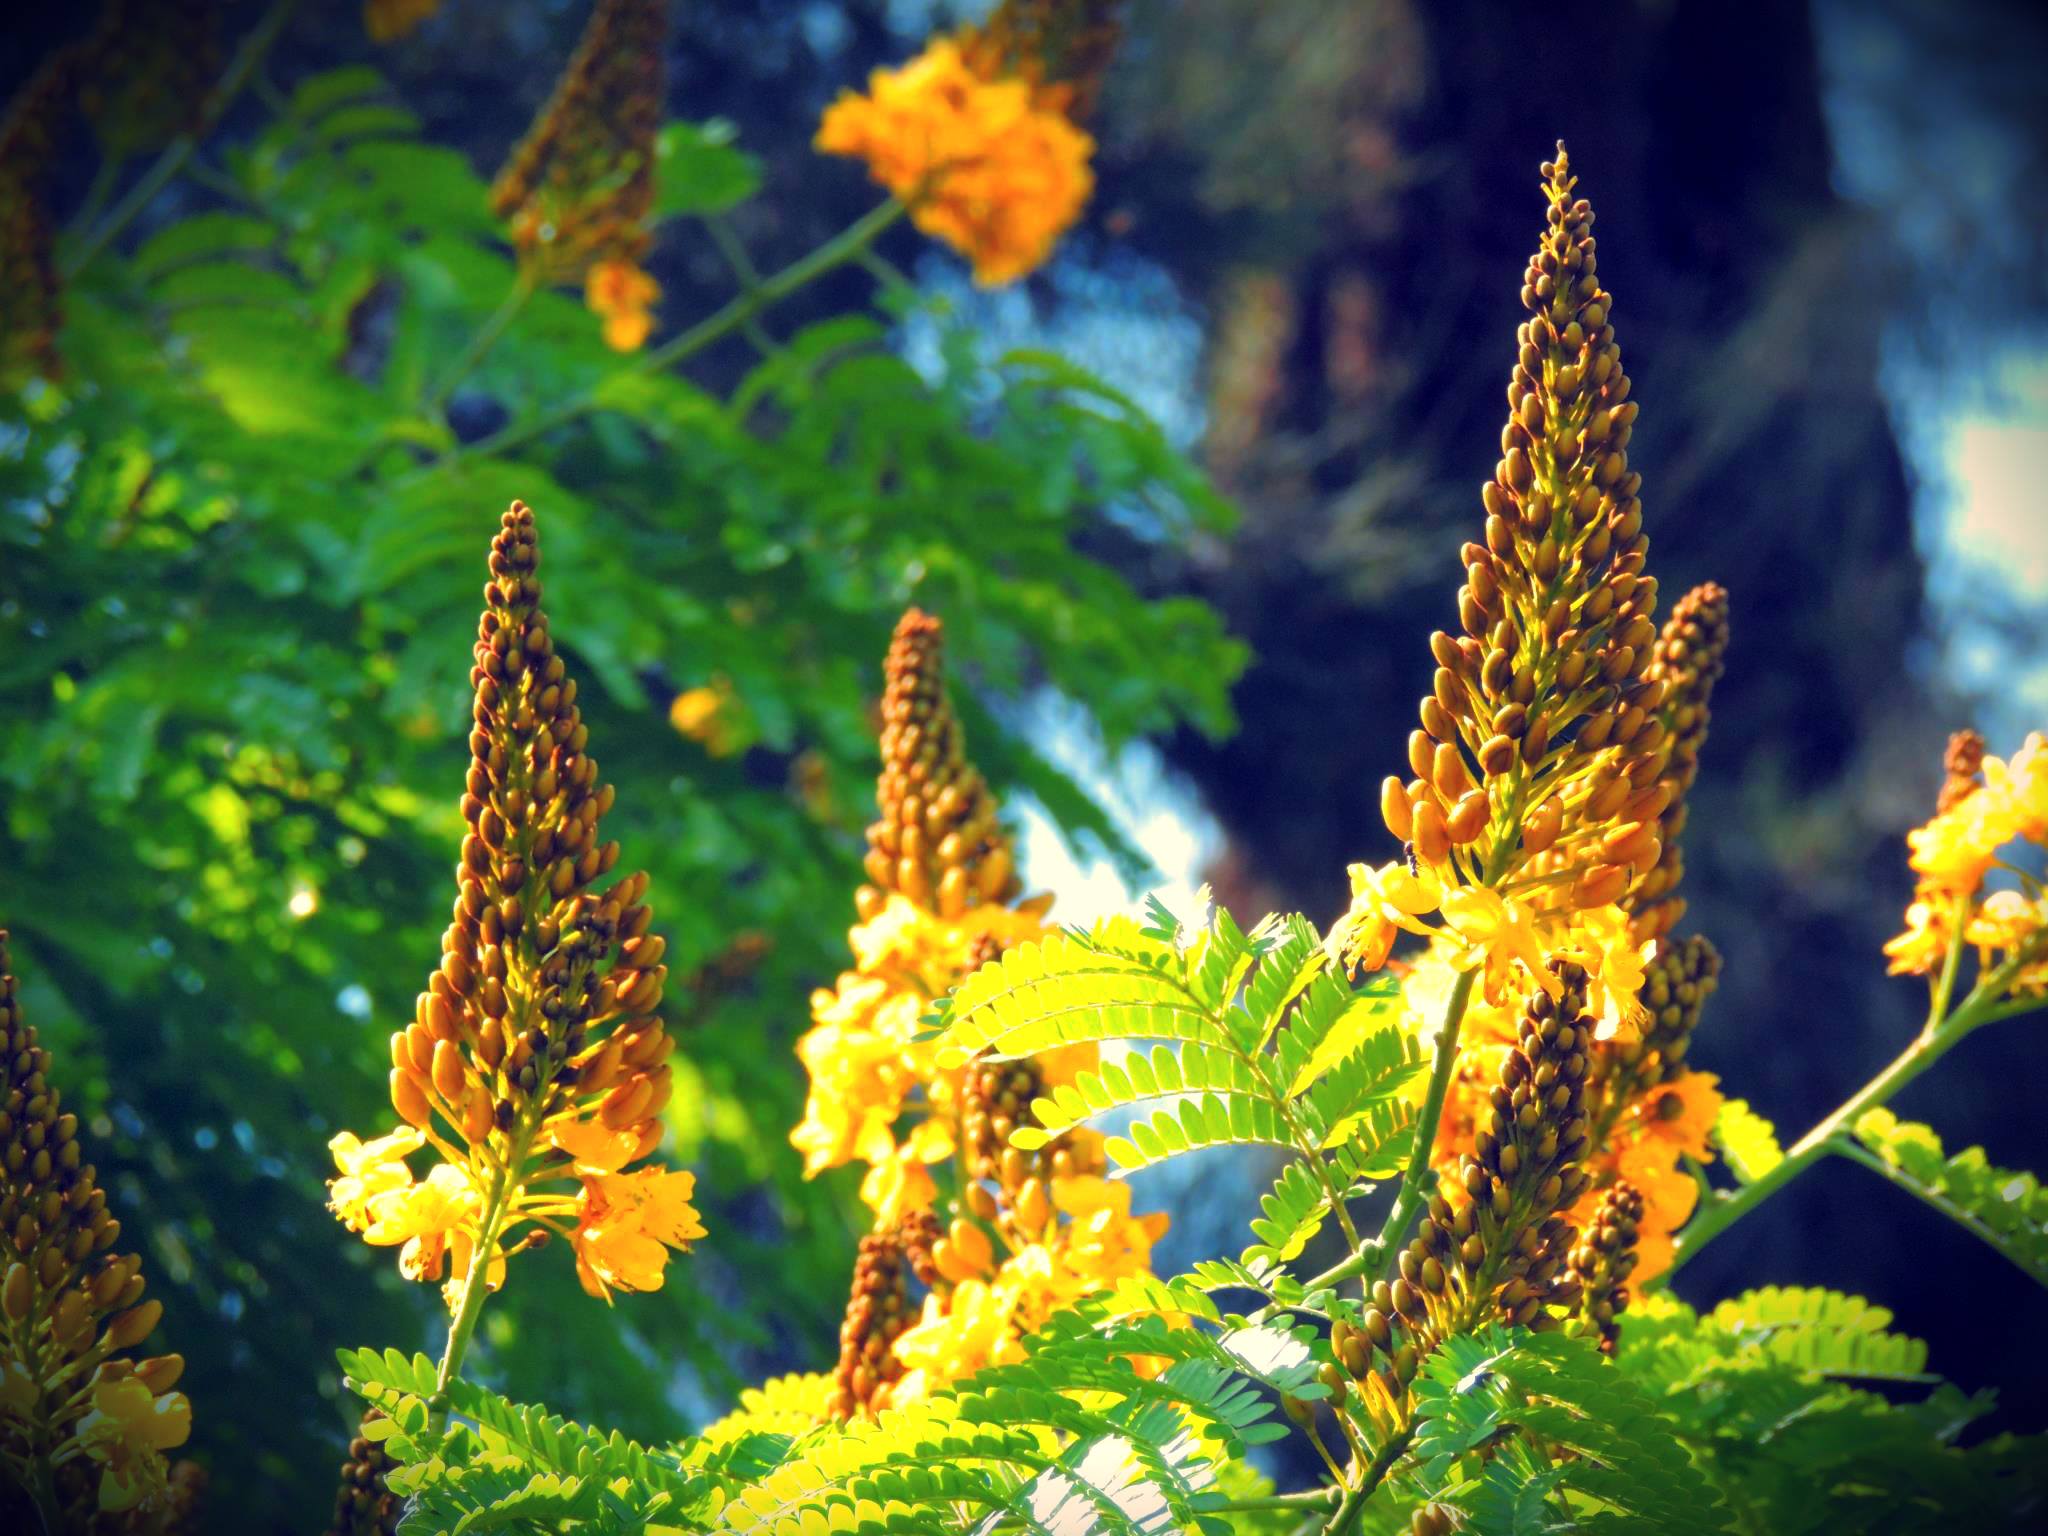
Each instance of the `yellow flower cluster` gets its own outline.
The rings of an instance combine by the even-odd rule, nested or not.
[[[644,345],[653,325],[653,306],[660,296],[660,285],[633,260],[613,259],[594,262],[585,277],[586,306],[603,320],[603,337],[608,346],[619,352],[634,352]]]
[[[1963,940],[1976,948],[1986,970],[2016,958],[2023,961],[2010,982],[2011,991],[2048,990],[2048,957],[2042,953],[2048,929],[2048,896],[2037,879],[2000,859],[2001,851],[2018,840],[2048,847],[2048,736],[2032,733],[2009,762],[1985,755],[1980,737],[1964,732],[1950,744],[1948,779],[1935,817],[1908,834],[1909,862],[1917,878],[1915,898],[1907,910],[1905,929],[1885,945],[1892,974],[1932,974],[1941,968],[1960,927]],[[2007,868],[2019,884],[1987,893],[1984,882],[1995,868]]]
[[[1165,1215],[1132,1215],[1129,1185],[1108,1180],[1100,1136],[1075,1129],[1030,1155],[1008,1142],[1033,1101],[1097,1064],[1093,1042],[1065,1046],[1025,1060],[941,1066],[935,1044],[918,1040],[924,1015],[982,963],[1045,934],[1046,898],[1021,900],[993,797],[970,761],[942,680],[941,626],[913,608],[899,621],[886,665],[878,820],[869,830],[868,874],[849,939],[855,966],[813,997],[813,1025],[797,1045],[811,1081],[804,1118],[790,1135],[812,1174],[856,1161],[868,1165],[860,1193],[877,1218],[856,1273],[842,1341],[840,1412],[906,1402],[987,1365],[1019,1358],[1023,1339],[1057,1308],[1149,1268],[1151,1246],[1167,1227]],[[953,1160],[960,1168],[954,1218],[940,1230],[936,1167]],[[907,1312],[906,1268],[929,1288],[915,1321]]]
[[[62,1109],[61,1094],[50,1082],[50,1055],[22,1015],[5,930],[0,928],[0,1512],[12,1507],[6,1492],[40,1485],[46,1523],[62,1517],[65,1529],[96,1528],[93,1512],[139,1512],[152,1529],[172,1529],[189,1513],[180,1481],[162,1454],[183,1444],[191,1433],[191,1404],[176,1388],[185,1362],[175,1353],[140,1359],[122,1358],[152,1335],[165,1310],[159,1301],[145,1299],[140,1257],[111,1252],[121,1232],[80,1141],[78,1116]]]
[[[969,258],[978,284],[999,286],[1042,265],[1060,235],[1076,221],[1093,188],[1093,139],[1021,76],[983,73],[955,38],[932,40],[923,53],[899,69],[874,71],[867,95],[847,91],[826,110],[815,141],[820,152],[863,158],[876,181],[907,203],[914,224]]]
[[[678,693],[670,703],[669,722],[679,734],[700,744],[712,757],[724,757],[738,751],[745,742],[736,698],[729,682],[721,676],[711,683],[688,688]]]
[[[1060,1308],[1129,1277],[1149,1273],[1151,1247],[1165,1232],[1169,1219],[1163,1212],[1133,1216],[1130,1184],[1088,1173],[1052,1178],[1038,1210],[1014,1213],[1028,1235],[1032,1215],[1039,1219],[1035,1237],[1025,1237],[998,1265],[985,1236],[970,1251],[939,1259],[942,1273],[950,1268],[958,1278],[927,1296],[922,1317],[896,1341],[895,1352],[906,1373],[887,1390],[886,1402],[904,1404],[985,1367],[1022,1359],[1022,1340]],[[981,1231],[967,1222],[955,1222],[956,1233]]]
[[[1348,867],[1353,902],[1328,935],[1329,947],[1352,969],[1376,970],[1386,963],[1396,934],[1403,931],[1429,939],[1432,947],[1404,986],[1404,994],[1425,1024],[1440,1017],[1447,973],[1474,972],[1477,998],[1505,1018],[1506,1040],[1512,1042],[1515,1010],[1532,986],[1550,990],[1557,984],[1546,962],[1551,955],[1570,959],[1586,970],[1592,1010],[1603,1039],[1632,1033],[1641,1012],[1636,997],[1653,944],[1637,939],[1629,915],[1615,902],[1589,907],[1546,901],[1542,889],[1446,884],[1430,866],[1396,862],[1375,868],[1360,863]],[[1441,920],[1433,925],[1423,920],[1433,913]]]
[[[805,1154],[807,1175],[855,1161],[870,1165],[861,1194],[883,1224],[934,1202],[937,1190],[929,1168],[956,1155],[962,1072],[940,1070],[933,1048],[916,1040],[923,1015],[973,969],[976,957],[1043,936],[1044,898],[1013,907],[986,902],[949,921],[892,892],[877,915],[848,931],[857,966],[812,996],[814,1024],[796,1048],[812,1080],[803,1120],[791,1134],[791,1142]],[[896,1126],[908,1107],[922,1117],[899,1141]],[[1090,1063],[1076,1060],[1062,1082]]]

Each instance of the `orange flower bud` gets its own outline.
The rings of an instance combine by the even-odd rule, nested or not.
[[[1383,781],[1381,796],[1381,809],[1384,823],[1395,837],[1404,842],[1410,839],[1412,828],[1412,811],[1401,780],[1393,775]]]
[[[1418,857],[1429,863],[1439,863],[1447,856],[1450,844],[1448,831],[1443,813],[1432,802],[1416,806],[1413,815],[1413,841]]]
[[[394,1069],[390,1075],[390,1090],[393,1106],[402,1119],[421,1130],[432,1129],[432,1112],[424,1092],[416,1080],[406,1073]]]

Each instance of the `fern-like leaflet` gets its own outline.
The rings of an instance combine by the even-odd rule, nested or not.
[[[1860,1160],[1964,1227],[2041,1283],[2048,1286],[2048,1193],[2031,1173],[1998,1168],[1989,1163],[1982,1148],[1976,1147],[1948,1156],[1937,1134],[1925,1125],[1900,1120],[1891,1111],[1881,1108],[1868,1111],[1853,1125]]]
[[[1681,1448],[1658,1425],[1652,1400],[1639,1386],[1611,1368],[1589,1340],[1494,1325],[1445,1342],[1429,1359],[1416,1386],[1415,1477],[1430,1496],[1463,1507],[1482,1531],[1550,1530],[1700,1533],[1727,1529],[1728,1512]],[[1569,1519],[1558,1492],[1568,1476],[1570,1493]]]
[[[1245,1261],[1291,1259],[1333,1213],[1356,1244],[1345,1203],[1397,1169],[1414,1113],[1401,1094],[1423,1067],[1421,1051],[1401,1025],[1392,986],[1384,978],[1356,992],[1332,970],[1316,929],[1300,916],[1269,918],[1246,933],[1220,908],[1190,935],[1155,901],[1145,924],[1119,917],[1017,948],[969,978],[942,1011],[941,1058],[957,1064],[977,1056],[1022,1057],[1075,1041],[1124,1042],[1134,1047],[1033,1104],[1037,1123],[1014,1132],[1015,1144],[1030,1150],[1087,1119],[1125,1109],[1151,1107],[1106,1145],[1111,1160],[1129,1171],[1203,1147],[1254,1145],[1278,1147],[1294,1155],[1265,1199]]]

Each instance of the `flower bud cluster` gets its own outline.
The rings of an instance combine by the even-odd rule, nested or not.
[[[1551,906],[1600,907],[1619,899],[1661,856],[1659,780],[1671,762],[1672,738],[1659,716],[1666,685],[1646,676],[1655,648],[1656,579],[1647,575],[1639,475],[1628,468],[1627,449],[1637,411],[1610,322],[1611,296],[1599,283],[1591,207],[1578,197],[1562,145],[1543,169],[1550,201],[1548,230],[1526,272],[1521,300],[1532,315],[1520,328],[1501,458],[1484,490],[1485,536],[1464,547],[1467,580],[1458,597],[1462,634],[1431,637],[1438,668],[1409,745],[1410,779],[1388,779],[1381,798],[1385,822],[1440,879],[1489,884],[1527,865],[1558,876]]]
[[[945,690],[941,622],[913,606],[898,621],[886,660],[881,739],[883,766],[876,791],[881,817],[868,828],[865,867],[870,883],[856,894],[861,916],[874,917],[892,891],[950,921],[981,902],[1012,902],[1020,891],[1010,844],[998,821],[994,795],[966,755],[963,732]]]
[[[335,1511],[328,1529],[330,1536],[396,1536],[403,1513],[403,1501],[388,1489],[385,1478],[395,1465],[380,1441],[367,1437],[371,1424],[385,1417],[380,1409],[370,1408],[362,1418],[363,1431],[351,1440],[340,1474]]]
[[[636,1138],[636,1158],[653,1150],[670,1088],[670,1042],[656,1013],[667,975],[664,940],[651,932],[645,875],[634,874],[595,894],[592,885],[617,865],[618,844],[598,839],[599,820],[615,799],[611,785],[600,784],[576,701],[577,687],[555,650],[539,600],[537,536],[532,511],[515,502],[494,541],[472,676],[475,699],[463,815],[470,828],[462,843],[453,920],[443,936],[442,963],[417,1001],[414,1023],[392,1037],[392,1099],[402,1118],[425,1132],[439,1119],[471,1147],[501,1160],[522,1118],[534,1122],[577,1106],[588,1106],[607,1129]]]
[[[152,1335],[164,1311],[161,1302],[145,1299],[140,1257],[112,1252],[121,1232],[83,1150],[77,1116],[64,1110],[49,1077],[51,1058],[23,1017],[4,930],[0,930],[0,1465],[29,1486],[29,1468],[77,1462],[95,1469],[93,1508],[167,1510],[171,1492],[163,1452],[183,1443],[190,1431],[190,1405],[174,1388],[184,1367],[173,1353],[141,1360],[119,1359]]]
[[[220,74],[222,6],[215,0],[111,0],[91,40],[80,79],[80,103],[107,154],[117,159],[155,150],[199,125],[206,98]]]
[[[620,849],[598,833],[615,793],[600,781],[576,695],[541,609],[535,515],[515,501],[494,537],[471,675],[474,703],[456,898],[438,967],[417,999],[412,1023],[391,1035],[391,1100],[406,1127],[366,1145],[344,1132],[332,1145],[342,1176],[332,1183],[334,1211],[373,1244],[404,1245],[400,1267],[411,1279],[436,1281],[453,1260],[448,1302],[457,1307],[474,1263],[495,1288],[510,1254],[568,1235],[585,1289],[597,1295],[659,1286],[667,1251],[700,1236],[688,1174],[624,1169],[656,1149],[671,1088],[670,1040],[657,1013],[667,976],[664,939],[652,932],[644,873],[598,886],[615,869]],[[445,1161],[417,1184],[403,1159],[429,1142]],[[548,1186],[575,1180],[575,1195]]]
[[[964,29],[959,38],[961,51],[970,68],[987,80],[1016,77],[1031,84],[1036,105],[1064,114],[1077,124],[1091,115],[1121,34],[1121,0],[1003,0],[981,26]]]
[[[663,61],[668,23],[668,0],[597,0],[586,30],[546,106],[501,171],[489,194],[492,213],[509,222],[509,236],[521,259],[548,282],[577,279],[597,260],[637,267],[650,242],[646,221],[653,204],[656,144],[664,109]]]
[[[1626,1282],[1638,1266],[1637,1242],[1646,1204],[1642,1192],[1623,1180],[1604,1190],[1579,1242],[1570,1252],[1568,1275],[1581,1288],[1580,1315],[1583,1326],[1598,1335],[1602,1354],[1614,1354],[1620,1334],[1619,1318],[1631,1298]]]
[[[963,1138],[968,1176],[993,1184],[1002,1203],[1014,1209],[1042,1202],[1042,1192],[1054,1178],[1103,1173],[1105,1164],[1099,1140],[1070,1130],[1029,1151],[1011,1144],[1012,1133],[1020,1127],[1037,1125],[1032,1105],[1050,1092],[1046,1061],[1039,1058],[1000,1060],[983,1058],[968,1072],[963,1097]],[[1035,1180],[1041,1188],[1035,1201],[1031,1187]]]
[[[914,1275],[922,1284],[935,1289],[944,1283],[933,1261],[933,1247],[940,1240],[938,1218],[932,1211],[910,1212],[888,1229],[874,1231],[861,1239],[847,1308],[841,1328],[833,1416],[844,1420],[886,1406],[890,1388],[902,1377],[904,1368],[893,1352],[896,1341],[913,1321],[907,1281]]]
[[[1587,1009],[1585,970],[1571,961],[1555,961],[1548,967],[1559,995],[1538,987],[1528,998],[1515,1046],[1504,1055],[1482,1128],[1452,1175],[1441,1183],[1417,1235],[1399,1255],[1396,1279],[1376,1281],[1359,1327],[1343,1324],[1332,1332],[1337,1358],[1364,1389],[1367,1404],[1383,1415],[1395,1414],[1422,1361],[1440,1342],[1489,1318],[1536,1329],[1557,1326],[1554,1309],[1576,1305],[1580,1289],[1565,1271],[1575,1234],[1566,1214],[1589,1184],[1581,1161],[1591,1141],[1584,1095],[1595,1030]]]
[[[1686,796],[1695,781],[1710,718],[1709,704],[1714,686],[1722,674],[1729,637],[1727,591],[1713,582],[1690,589],[1680,600],[1661,630],[1647,677],[1665,687],[1659,715],[1672,746],[1671,762],[1661,781],[1672,793],[1660,816],[1661,857],[1656,867],[1641,878],[1626,899],[1639,937],[1654,938],[1669,933],[1685,911],[1685,901],[1673,894],[1684,873],[1678,839],[1687,818]]]
[[[76,46],[50,52],[12,99],[0,121],[0,384],[12,385],[25,375],[54,376],[61,366],[55,342],[62,322],[62,284],[55,260],[55,229],[45,197],[83,50]]]
[[[1647,573],[1640,477],[1627,462],[1637,409],[1611,322],[1612,296],[1600,283],[1593,219],[1562,148],[1544,166],[1548,226],[1524,273],[1518,351],[1507,389],[1509,412],[1493,477],[1483,486],[1484,538],[1464,545],[1458,631],[1431,636],[1436,668],[1408,744],[1408,773],[1382,782],[1381,814],[1404,856],[1379,868],[1351,865],[1352,902],[1325,942],[1349,969],[1384,966],[1401,931],[1429,939],[1432,948],[1403,985],[1419,1027],[1437,1028],[1449,974],[1480,972],[1471,1006],[1494,1011],[1498,1037],[1531,984],[1548,986],[1546,959],[1566,956],[1585,967],[1602,1036],[1631,1034],[1641,1020],[1636,996],[1648,947],[1623,904],[1663,861],[1679,718],[1696,725],[1657,670],[1656,579]],[[1485,1088],[1490,1070],[1461,1065],[1461,1087]]]

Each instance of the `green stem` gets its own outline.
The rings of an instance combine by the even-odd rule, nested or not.
[[[1205,1507],[1204,1512],[1227,1513],[1296,1510],[1330,1506],[1335,1503],[1338,1490],[1330,1487],[1321,1487],[1292,1493],[1250,1497],[1235,1499]]]
[[[220,81],[206,99],[194,129],[174,140],[101,224],[60,265],[62,277],[71,279],[103,251],[154,199],[177,174],[233,103],[296,9],[299,0],[278,0],[246,38]]]
[[[1347,1257],[1306,1282],[1305,1290],[1312,1293],[1375,1270],[1395,1247],[1423,1200],[1422,1191],[1456,1056],[1459,1028],[1476,980],[1476,971],[1465,972],[1458,977],[1446,1005],[1423,1109],[1414,1130],[1416,1137],[1397,1197],[1378,1236],[1355,1245]],[[1251,1319],[1260,1322],[1281,1310],[1277,1301],[1260,1308]]]
[[[53,1471],[46,1453],[39,1449],[33,1461],[30,1492],[44,1536],[60,1536],[64,1529],[61,1510],[57,1501]]]
[[[489,1277],[493,1254],[518,1182],[513,1171],[522,1169],[539,1122],[536,1099],[508,1142],[506,1159],[496,1170],[477,1234],[459,1308],[453,1321],[437,1372],[434,1394],[429,1404],[431,1430],[438,1433],[446,1424],[452,1386],[459,1377],[465,1356],[490,1288]]]
[[[421,401],[421,414],[435,415],[491,349],[532,297],[536,286],[532,272],[522,268],[501,303],[476,331],[440,380]]]
[[[760,285],[760,274],[741,238],[723,214],[714,213],[706,216],[703,223],[714,244],[744,291],[751,291]]]
[[[1328,1524],[1324,1528],[1323,1536],[1344,1536],[1356,1527],[1367,1501],[1385,1479],[1393,1464],[1406,1449],[1415,1432],[1412,1424],[1388,1438],[1366,1467],[1357,1487],[1347,1490]]]
[[[886,288],[905,295],[913,296],[918,292],[916,283],[900,268],[870,248],[857,257],[858,264]]]
[[[1477,969],[1461,972],[1448,998],[1435,1047],[1435,1054],[1424,1104],[1415,1129],[1415,1140],[1397,1197],[1378,1238],[1378,1246],[1383,1254],[1398,1247],[1410,1221],[1423,1202],[1423,1191],[1433,1152],[1438,1126],[1455,1065],[1461,1023],[1477,978]]]
[[[893,200],[880,205],[821,246],[773,274],[665,344],[635,356],[605,381],[666,369],[684,361],[747,324],[755,316],[830,271],[858,258],[861,251],[904,214],[903,204]],[[463,449],[454,449],[434,463],[444,468],[465,459],[496,456],[600,407],[602,385],[494,433]]]
[[[1952,988],[1961,939],[1960,924],[1937,988],[1929,1024],[1897,1058],[1797,1141],[1774,1168],[1755,1181],[1729,1194],[1703,1211],[1685,1228],[1670,1268],[1649,1285],[1662,1286],[1694,1255],[1793,1178],[1838,1146],[1845,1132],[1866,1111],[1884,1104],[1978,1027],[2029,1009],[2004,996],[2012,980],[2043,946],[2038,943],[2015,954],[1995,970],[1983,976],[1962,1004],[1944,1018],[1940,1016]]]
[[[88,231],[100,219],[110,198],[124,163],[123,159],[112,154],[103,154],[79,209],[73,219],[71,228],[78,231]]]
[[[743,241],[723,214],[714,213],[704,216],[704,225],[744,294],[753,292],[760,285],[760,275]],[[764,357],[774,357],[780,349],[756,318],[749,318],[740,329],[751,345]]]

